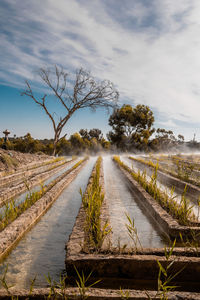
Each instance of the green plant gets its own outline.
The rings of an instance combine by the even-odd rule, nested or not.
[[[167,158],[167,164],[164,166],[158,164],[158,162],[157,160],[158,168],[159,170],[177,178],[183,180],[187,182],[195,185],[200,186],[199,177],[200,176],[195,176],[193,171],[195,167],[195,165],[190,164],[183,162],[185,161],[180,161],[180,158],[173,157],[172,159],[173,165],[170,164],[171,160],[168,160]],[[151,161],[147,161],[141,158],[128,156],[130,157],[128,158],[134,161],[139,162],[148,166],[154,169],[156,166],[156,164]],[[175,167],[174,169],[174,165],[175,163]]]
[[[126,215],[128,222],[128,224],[126,224],[126,227],[128,231],[129,236],[133,242],[134,244],[135,251],[137,251],[138,247],[138,243],[141,249],[142,248],[142,244],[141,243],[137,232],[137,228],[135,226],[134,218],[131,220],[130,216],[127,213]]]
[[[81,299],[82,300],[84,300],[88,298],[88,296],[86,294],[89,288],[90,288],[100,282],[102,280],[98,280],[91,284],[87,286],[86,285],[88,281],[89,280],[92,273],[91,271],[87,277],[86,278],[83,271],[82,271],[81,275],[78,271],[75,265],[74,267],[76,272],[78,276],[78,279],[76,279],[76,283],[78,287]]]
[[[129,299],[130,297],[130,291],[128,290],[122,290],[120,286],[120,293],[121,299]]]
[[[200,233],[195,233],[191,228],[190,233],[190,238],[187,237],[189,236],[185,236],[183,237],[182,233],[179,234],[182,246],[187,250],[187,249],[192,250],[198,257],[200,253],[199,254],[200,237]]]
[[[0,282],[2,286],[7,292],[9,294],[11,294],[9,290],[12,286],[13,288],[13,285],[9,285],[7,282],[6,277],[8,269],[8,265],[6,265],[6,266],[3,273],[2,277],[0,278]]]
[[[169,248],[165,247],[165,250],[166,266],[162,265],[157,259],[158,268],[159,266],[158,281],[158,294],[162,300],[167,300],[168,298],[168,292],[174,290],[178,286],[171,284],[174,279],[182,272],[185,267],[181,268],[180,270],[175,273],[171,272],[172,267],[175,261],[174,259],[171,259],[176,242],[176,240],[174,240],[173,245],[170,247]]]
[[[6,226],[12,222],[20,215],[30,207],[39,199],[43,196],[46,191],[46,186],[45,188],[42,184],[41,186],[41,189],[38,191],[34,192],[30,192],[26,195],[26,199],[21,203],[18,205],[17,205],[15,200],[13,200],[10,202],[5,204],[3,213],[0,216],[0,231],[2,231]]]

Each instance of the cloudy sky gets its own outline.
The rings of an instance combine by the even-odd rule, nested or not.
[[[200,0],[67,0],[23,0],[0,0],[0,131],[6,128],[17,135],[23,135],[29,132],[36,138],[52,137],[51,125],[42,111],[29,99],[20,96],[20,92],[24,86],[24,80],[28,79],[32,84],[36,92],[42,92],[36,72],[39,67],[47,67],[55,64],[61,65],[69,72],[73,72],[78,68],[82,67],[90,71],[98,80],[109,79],[114,83],[120,94],[120,104],[128,103],[134,106],[140,103],[150,106],[154,113],[156,121],[154,126],[173,130],[175,134],[182,133],[187,140],[193,139],[194,133],[200,142]],[[79,111],[70,121],[64,130],[68,135],[82,128],[101,128],[105,134],[110,129],[107,123],[108,117],[103,111],[93,114],[86,111]]]

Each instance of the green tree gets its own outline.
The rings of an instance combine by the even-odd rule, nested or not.
[[[109,119],[109,125],[114,129],[109,132],[107,136],[109,140],[115,145],[122,150],[131,150],[134,148],[142,150],[146,150],[147,148],[150,136],[153,134],[154,130],[152,127],[154,122],[154,118],[153,113],[148,106],[142,105],[138,105],[134,108],[130,105],[123,105],[120,109],[115,109],[113,113]]]
[[[102,140],[103,136],[103,135],[100,129],[94,128],[89,131],[89,135],[91,139],[93,138],[97,138],[95,139],[99,142]]]
[[[159,128],[156,130],[156,134],[155,137],[151,142],[151,147],[152,149],[157,151],[164,150],[168,150],[176,145],[177,142],[175,137],[173,131],[164,129],[163,128]]]
[[[83,152],[85,148],[85,144],[82,138],[79,133],[73,133],[75,134],[71,135],[69,140],[71,144],[72,148],[74,152],[74,153],[78,154],[82,152],[82,150]]]
[[[63,155],[67,155],[71,153],[72,147],[71,142],[66,139],[67,138],[64,138],[60,139],[60,140],[57,145],[56,152],[56,154]]]

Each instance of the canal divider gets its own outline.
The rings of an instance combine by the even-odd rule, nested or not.
[[[23,213],[14,221],[5,228],[0,234],[0,262],[4,258],[15,245],[24,235],[42,216],[50,207],[57,198],[67,186],[78,174],[85,164],[88,158],[85,158],[76,163],[72,168],[68,170],[54,180],[53,185],[44,195],[33,205]]]
[[[14,184],[12,183],[23,181],[25,177],[26,178],[30,176],[33,176],[45,171],[54,166],[58,166],[63,163],[67,160],[63,157],[59,158],[57,158],[49,160],[42,163],[34,164],[34,166],[28,167],[22,171],[13,173],[13,174],[5,176],[0,178],[0,188],[5,187],[3,186]]]
[[[38,155],[38,160],[24,164],[24,165],[19,164],[13,169],[11,169],[0,171],[0,180],[5,177],[9,176],[13,174],[17,174],[21,172],[27,171],[38,167],[47,164],[51,163],[54,159],[55,161],[55,157],[51,156],[52,157],[48,156],[46,157],[41,159],[40,155],[39,157]]]
[[[64,161],[61,163],[56,164],[51,167],[51,166],[46,170],[44,166],[44,172],[42,172],[30,178],[24,178],[24,182],[18,184],[4,189],[0,189],[0,207],[4,205],[5,205],[5,203],[10,201],[13,198],[17,196],[26,191],[28,187],[30,189],[37,185],[42,181],[46,180],[54,174],[59,171],[65,168],[67,164],[71,163],[74,160],[69,160],[71,161]]]
[[[109,224],[109,216],[106,198],[104,197],[100,210],[100,228],[102,236],[101,243],[95,246],[91,247],[91,242],[88,237],[88,231],[84,229],[87,227],[87,219],[86,221],[87,215],[86,210],[83,203],[82,203],[73,228],[72,232],[66,245],[66,257],[65,261],[66,265],[66,269],[71,275],[75,271],[74,267],[74,263],[80,270],[79,266],[80,267],[84,268],[84,258],[88,258],[88,253],[94,253],[98,252],[102,250],[106,251],[110,246],[110,238],[111,230]],[[99,173],[98,182],[100,189],[100,193],[104,196],[105,189],[104,186],[104,178],[103,167],[101,157],[96,163],[90,176],[86,190],[82,198],[87,199],[88,195],[91,191],[92,186],[96,178],[97,168],[99,168]],[[81,265],[77,264],[77,259],[80,255],[83,260],[81,260]],[[96,196],[93,193],[92,197]]]

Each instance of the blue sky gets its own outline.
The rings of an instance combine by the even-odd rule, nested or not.
[[[36,138],[54,137],[51,124],[45,114],[28,98],[19,96],[25,86],[24,81],[28,79],[36,93],[43,93],[43,88],[36,73],[37,68],[51,66],[55,64],[62,65],[66,71],[73,73],[76,69],[82,67],[90,71],[98,80],[109,79],[114,83],[120,94],[120,104],[128,103],[134,106],[140,103],[150,106],[154,113],[156,119],[155,126],[173,130],[176,135],[180,133],[188,140],[192,139],[195,132],[198,141],[200,141],[200,15],[200,0],[194,0],[67,0],[31,0],[27,1],[13,0],[0,0],[0,132],[7,128],[14,134],[21,136],[29,132]],[[103,110],[93,114],[86,110],[76,112],[63,131],[69,135],[81,128],[99,128],[105,133],[109,131],[108,116]]]

